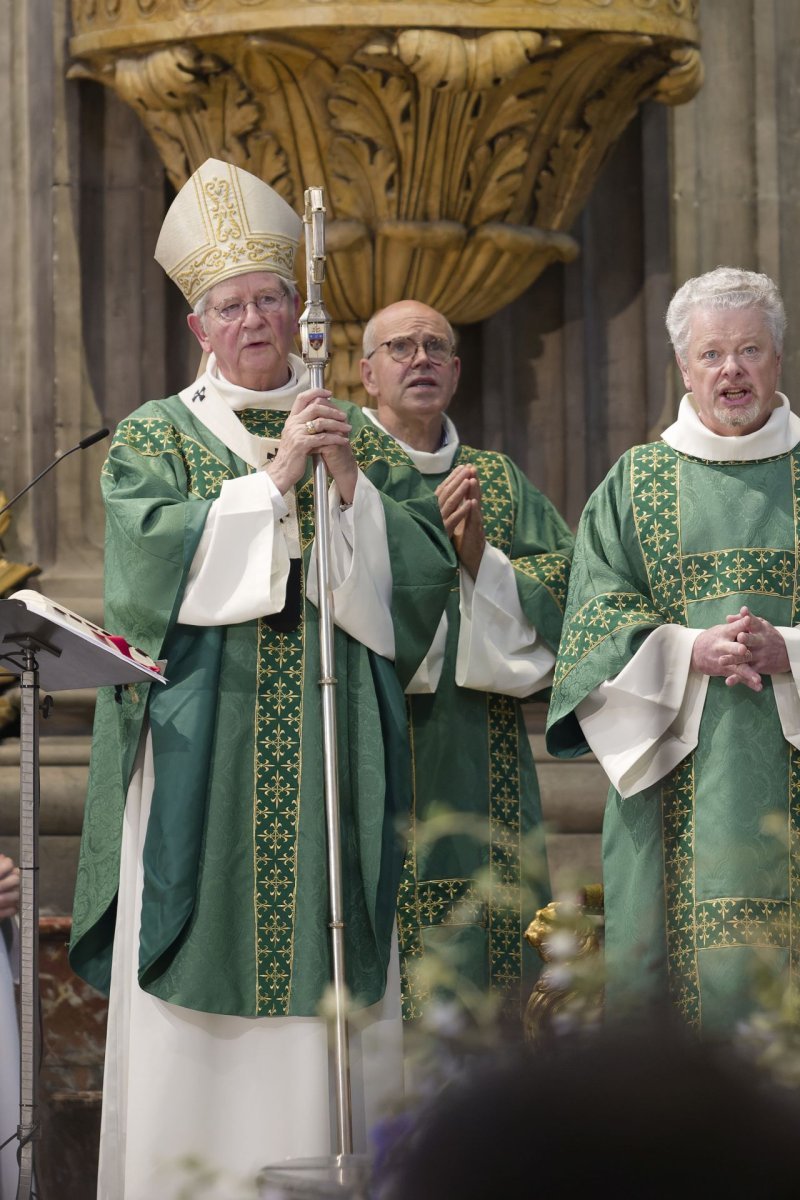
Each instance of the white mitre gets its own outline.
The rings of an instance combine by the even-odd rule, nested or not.
[[[154,257],[179,288],[191,307],[213,286],[223,280],[253,271],[268,271],[294,283],[295,254],[302,229],[302,221],[288,204],[266,183],[247,171],[216,159],[207,159],[194,173],[178,193],[163,222]]]

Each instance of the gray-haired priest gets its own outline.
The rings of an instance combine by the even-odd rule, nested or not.
[[[330,475],[342,837],[348,984],[362,1011],[353,1049],[353,1103],[357,1148],[364,1148],[364,1129],[383,1096],[401,1087],[400,987],[393,922],[403,850],[394,829],[411,796],[402,690],[428,650],[455,578],[455,560],[434,499],[419,486],[413,469],[386,461],[368,430],[351,444],[347,406],[332,404],[328,390],[310,388],[304,364],[292,352],[300,304],[292,277],[301,221],[272,189],[244,170],[210,159],[185,183],[165,218],[155,256],[195,309],[188,322],[209,360],[204,374],[177,396],[146,404],[118,425],[101,480],[106,510],[106,625],[166,664],[167,686],[99,694],[70,958],[79,974],[110,995],[98,1195],[105,1200],[152,1200],[180,1189],[174,1161],[189,1156],[230,1175],[251,1177],[264,1163],[331,1153],[327,1037],[318,1008],[331,976],[316,608],[303,598],[314,530],[310,453],[321,453]]]
[[[656,442],[627,451],[589,501],[580,525],[549,717],[548,747],[562,757],[594,749],[612,782],[604,825],[604,872],[608,971],[607,1005],[614,1012],[637,1001],[651,1008],[667,995],[689,1024],[708,1032],[726,1031],[763,1001],[758,981],[796,982],[800,950],[798,850],[800,830],[800,590],[797,583],[800,498],[800,423],[778,385],[785,318],[776,284],[762,274],[722,267],[682,285],[668,308],[667,325],[687,391],[676,420]]]

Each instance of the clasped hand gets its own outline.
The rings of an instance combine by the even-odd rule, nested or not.
[[[304,476],[308,455],[321,454],[329,473],[336,482],[343,502],[352,503],[358,471],[349,438],[352,427],[343,412],[329,401],[332,393],[326,389],[318,388],[300,393],[292,406],[282,432],[278,451],[266,470],[283,495]]]
[[[738,613],[729,615],[724,624],[711,627],[699,635],[694,644],[691,663],[693,669],[710,676],[724,676],[727,686],[742,684],[759,693],[763,687],[762,676],[788,672],[790,667],[786,645],[782,636],[771,623],[752,614],[744,605]]]
[[[486,542],[482,516],[480,485],[475,467],[471,465],[464,465],[455,468],[451,473],[435,490],[445,530],[452,541],[458,557],[473,578],[477,577]]]

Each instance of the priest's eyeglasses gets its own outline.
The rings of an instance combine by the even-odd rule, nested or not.
[[[209,306],[224,323],[234,323],[243,319],[249,305],[253,304],[261,316],[269,316],[280,310],[286,299],[285,293],[264,292],[247,301],[235,300],[228,301],[221,305],[213,305]]]
[[[368,360],[381,348],[386,347],[391,358],[397,363],[407,363],[414,359],[420,346],[431,363],[435,365],[444,365],[454,357],[455,347],[445,338],[434,337],[424,338],[420,342],[408,337],[396,337],[381,343],[366,356]]]

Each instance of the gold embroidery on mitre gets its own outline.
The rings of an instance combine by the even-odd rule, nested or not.
[[[208,160],[191,177],[178,194],[166,216],[155,251],[156,259],[180,289],[191,306],[211,288],[225,279],[255,271],[269,271],[293,282],[295,254],[302,226],[301,220],[275,191],[255,176],[232,165],[216,160]]]

